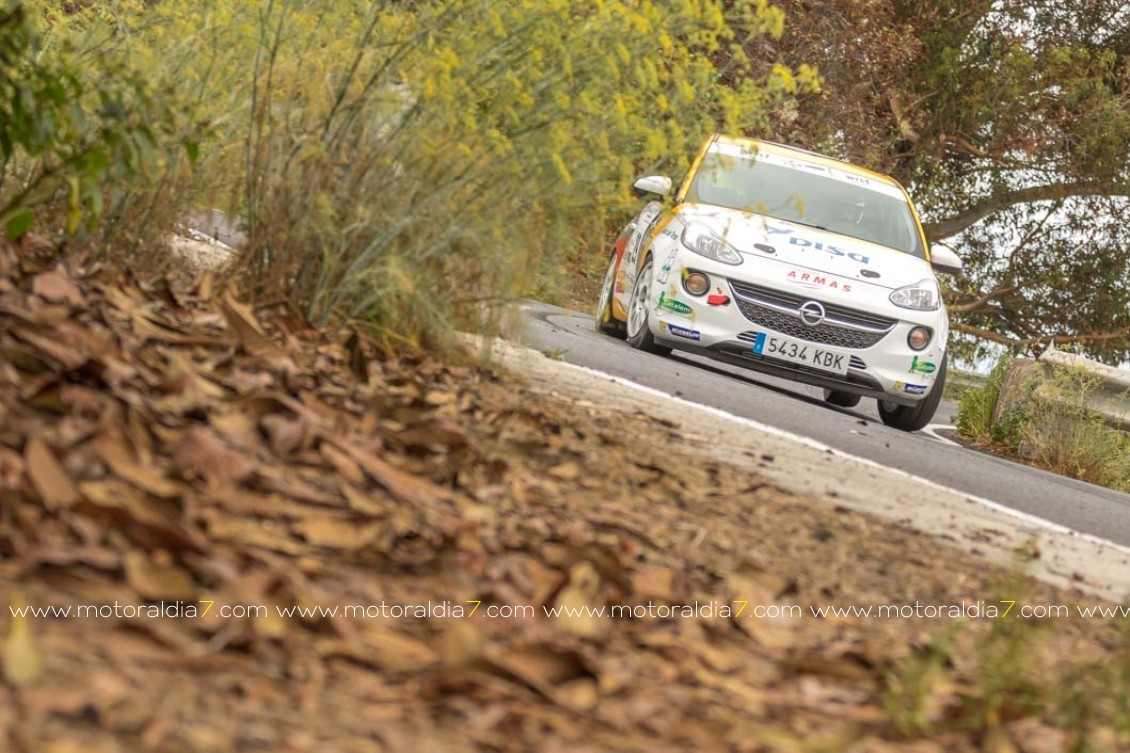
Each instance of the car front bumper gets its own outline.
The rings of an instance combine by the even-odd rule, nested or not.
[[[891,304],[867,306],[849,298],[758,284],[740,279],[732,268],[694,257],[676,259],[666,281],[656,281],[649,323],[654,338],[666,345],[819,387],[868,396],[897,404],[914,405],[931,393],[944,353],[949,324],[944,310],[926,312],[900,309]],[[841,373],[753,352],[758,333],[785,338],[844,355],[848,362],[846,372]],[[818,301],[828,309],[828,320],[816,327],[805,325],[791,307],[808,300]],[[711,292],[701,297],[691,296],[681,285],[686,272],[691,270],[709,275]],[[906,338],[915,326],[925,326],[933,332],[929,345],[919,352],[910,348]]]

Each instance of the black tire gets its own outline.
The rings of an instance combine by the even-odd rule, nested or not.
[[[635,281],[629,299],[628,314],[629,318],[626,328],[627,342],[634,348],[642,351],[659,355],[668,355],[673,348],[656,343],[649,326],[650,307],[649,296],[652,280],[653,260],[649,254]]]
[[[881,420],[885,425],[905,431],[916,431],[922,429],[930,423],[941,401],[945,383],[947,369],[944,356],[931,392],[914,406],[895,405],[881,400],[878,403],[878,410]]]
[[[612,298],[615,285],[616,254],[614,250],[609,257],[609,261],[595,315],[595,328],[598,332],[622,339],[626,336],[624,323],[614,318],[612,314]]]
[[[829,404],[841,407],[849,408],[857,406],[861,400],[861,396],[857,394],[836,390],[824,389],[824,401]]]

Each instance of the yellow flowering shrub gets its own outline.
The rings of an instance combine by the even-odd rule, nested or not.
[[[566,248],[596,243],[606,219],[621,219],[631,200],[627,189],[641,171],[680,172],[703,137],[711,132],[765,133],[768,110],[784,96],[816,86],[815,72],[774,67],[768,78],[756,78],[746,50],[752,37],[782,34],[784,16],[764,0],[421,0],[415,3],[305,0],[116,0],[67,15],[49,0],[36,0],[48,35],[60,38],[106,30],[125,56],[173,95],[191,102],[211,131],[192,173],[174,176],[245,220],[249,241],[245,254],[248,277],[264,294],[285,295],[318,321],[359,318],[375,322],[391,336],[412,340],[480,322],[483,302],[507,301],[527,293],[540,276],[554,273]]]

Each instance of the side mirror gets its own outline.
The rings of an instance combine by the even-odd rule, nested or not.
[[[930,246],[931,263],[933,267],[937,272],[956,275],[962,271],[963,267],[963,263],[958,255],[953,249],[946,245],[941,243],[935,243]]]
[[[639,178],[633,185],[633,193],[640,198],[650,195],[665,198],[670,192],[672,188],[672,181],[669,177],[663,176],[648,176]]]

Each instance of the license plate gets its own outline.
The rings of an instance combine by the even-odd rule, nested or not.
[[[772,335],[765,333],[757,333],[752,350],[754,354],[798,364],[843,375],[847,373],[850,363],[850,355],[837,350],[832,350],[819,345],[778,335]]]

